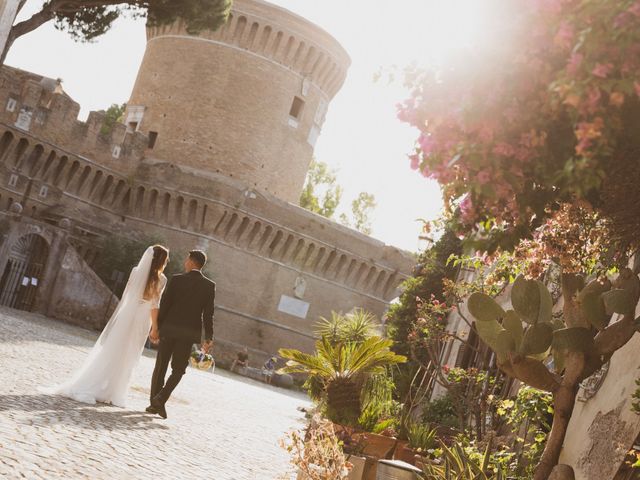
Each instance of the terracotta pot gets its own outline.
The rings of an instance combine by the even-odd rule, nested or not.
[[[393,455],[393,459],[403,461],[412,465],[415,465],[415,460],[416,452],[410,447],[408,442],[404,441],[398,441],[395,448]]]
[[[395,437],[389,437],[367,432],[366,433],[362,433],[364,446],[363,453],[380,459],[391,459],[397,440]]]

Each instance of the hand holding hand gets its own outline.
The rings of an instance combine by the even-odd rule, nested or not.
[[[154,344],[160,343],[159,342],[160,338],[159,337],[159,333],[157,329],[152,328],[149,335],[150,341]]]

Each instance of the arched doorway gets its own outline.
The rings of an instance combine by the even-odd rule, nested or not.
[[[36,294],[41,282],[49,250],[46,240],[38,234],[28,234],[21,237],[12,245],[4,272],[0,278],[0,305],[29,311],[33,309],[36,298]]]

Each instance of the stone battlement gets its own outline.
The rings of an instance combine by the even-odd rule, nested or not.
[[[86,122],[78,120],[80,105],[65,93],[59,81],[3,65],[0,69],[0,121],[48,142],[75,154],[88,157],[104,165],[123,171],[134,169],[143,156],[148,143],[148,138],[140,132],[128,132],[124,124],[116,123],[109,132],[101,132],[106,112],[91,112]]]

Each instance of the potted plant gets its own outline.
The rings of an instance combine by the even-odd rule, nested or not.
[[[437,430],[428,424],[411,423],[407,428],[407,441],[398,443],[394,452],[394,459],[401,460],[411,464],[415,466],[415,460],[416,454],[420,455],[424,455],[436,446]]]
[[[324,404],[327,418],[333,422],[352,426],[357,425],[362,411],[363,387],[371,376],[384,372],[387,366],[405,362],[406,357],[395,354],[389,349],[393,341],[374,336],[357,343],[353,342],[340,342],[333,344],[326,336],[316,343],[316,355],[307,354],[294,349],[281,349],[279,353],[283,358],[288,359],[287,365],[279,370],[284,373],[304,373],[309,375],[312,382],[316,384],[317,391]]]

